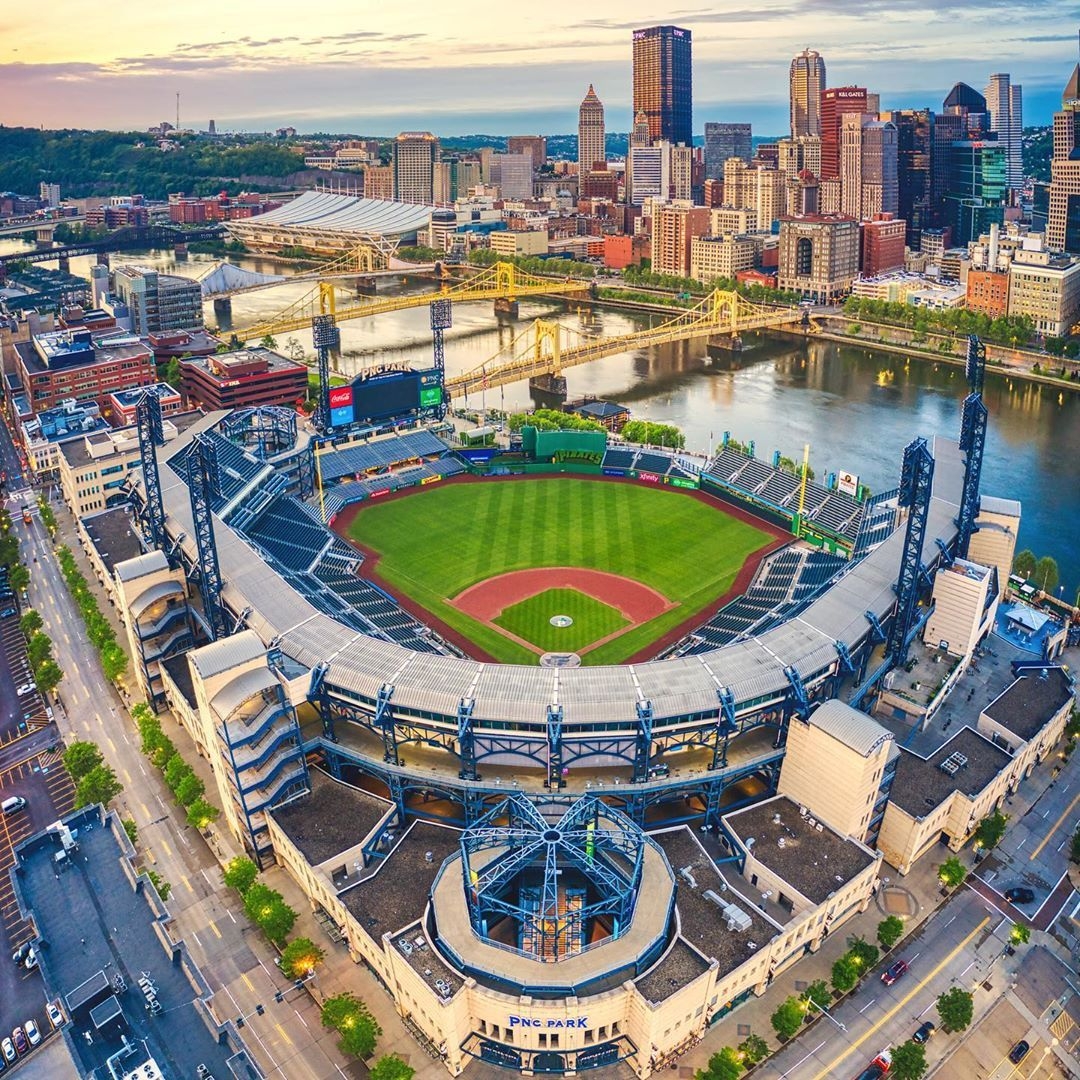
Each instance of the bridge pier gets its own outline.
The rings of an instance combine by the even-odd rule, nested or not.
[[[186,242],[178,242],[173,245],[174,254],[179,258],[185,258],[188,254],[188,246]]]
[[[68,256],[61,256],[58,260],[58,268],[60,272],[66,273],[70,273],[70,260]]]
[[[220,325],[223,320],[228,319],[231,323],[231,318],[232,310],[230,297],[221,297],[213,299],[213,308],[215,316]]]
[[[542,407],[547,404],[553,404],[560,405],[566,402],[567,394],[567,381],[565,376],[546,373],[529,378],[529,384],[530,396]]]
[[[517,318],[519,314],[519,304],[517,300],[510,298],[500,297],[495,299],[494,304],[494,312],[496,317],[503,316],[507,316],[511,318]]]
[[[377,283],[375,277],[363,275],[365,276],[358,276],[355,280],[355,290],[357,296],[366,296],[376,295],[377,291]]]

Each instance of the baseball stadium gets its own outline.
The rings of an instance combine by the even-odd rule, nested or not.
[[[931,577],[958,559],[1009,564],[982,502],[979,476],[988,415],[981,399],[981,345],[972,340],[960,438],[914,438],[898,465],[897,487],[874,494],[786,472],[730,440],[709,457],[631,445],[600,432],[524,430],[510,446],[455,447],[425,373],[401,373],[377,395],[392,413],[360,408],[373,388],[359,378],[352,394],[329,393],[311,425],[285,409],[255,408],[197,416],[166,442],[153,394],[138,406],[142,479],[132,492],[144,553],[115,566],[116,589],[143,687],[155,707],[169,706],[213,766],[226,825],[259,863],[279,862],[301,884],[326,932],[380,979],[421,1048],[457,1076],[474,1061],[515,1071],[566,1073],[608,1066],[648,1078],[871,901],[882,854],[875,848],[897,761],[890,735],[861,710],[928,620]],[[871,762],[866,815],[852,828],[785,794],[780,771],[797,732],[822,732]]]

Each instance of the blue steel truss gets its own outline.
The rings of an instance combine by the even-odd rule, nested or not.
[[[980,393],[972,392],[965,400],[963,406],[960,446],[965,455],[965,467],[960,510],[956,522],[958,529],[956,549],[959,556],[964,559],[968,555],[971,537],[977,529],[976,521],[980,508],[980,486],[988,423],[988,412]]]
[[[326,434],[332,432],[331,415],[329,400],[330,382],[330,358],[332,350],[340,345],[340,333],[333,315],[321,314],[312,319],[313,340],[317,357],[319,389],[318,403],[314,418],[314,427],[321,433]]]
[[[211,507],[214,496],[221,494],[220,477],[215,443],[204,434],[197,434],[188,452],[188,476],[190,500],[198,554],[200,588],[203,602],[203,609],[209,635],[212,641],[227,636],[228,632],[225,613],[221,596],[223,586],[221,576],[216,545]]]
[[[244,448],[260,461],[264,461],[290,449],[295,445],[297,432],[297,414],[293,409],[264,405],[234,410],[221,423],[223,434],[231,441]]]
[[[710,771],[727,766],[727,754],[729,739],[738,729],[735,711],[735,700],[733,691],[727,687],[720,687],[717,691],[719,707],[713,740],[712,759],[709,766]]]
[[[635,736],[635,749],[633,767],[632,781],[638,783],[647,781],[652,744],[653,714],[651,701],[639,701],[635,704],[637,715],[637,728]]]
[[[934,461],[925,439],[920,437],[905,447],[899,495],[900,506],[909,508],[904,544],[896,586],[897,604],[886,642],[886,658],[895,666],[905,663],[909,644],[909,633],[915,620],[919,594],[924,582],[925,569],[921,559],[925,538],[934,471]]]
[[[786,705],[786,714],[797,716],[801,719],[806,719],[809,712],[810,703],[806,688],[800,674],[796,668],[791,665],[784,669],[784,674],[790,685]]]
[[[136,407],[136,420],[145,498],[143,513],[143,532],[150,544],[155,548],[164,550],[165,537],[165,517],[159,473],[154,448],[164,444],[164,437],[160,398],[155,392],[149,391],[141,395]]]
[[[563,787],[563,745],[562,734],[563,712],[561,705],[549,705],[547,711],[548,755],[548,773],[547,786],[556,791]]]
[[[981,394],[984,386],[986,362],[986,355],[985,346],[976,335],[969,335],[968,340],[968,346],[966,356],[966,375],[971,393]]]
[[[462,698],[459,704],[457,719],[458,725],[459,779],[475,781],[477,779],[475,739],[472,723],[472,714],[475,704],[474,698]]]
[[[461,835],[463,881],[474,931],[485,940],[494,922],[510,916],[519,928],[520,952],[542,962],[556,962],[581,951],[594,919],[610,920],[612,939],[618,938],[629,928],[641,883],[646,839],[628,818],[593,796],[579,796],[557,820],[547,816],[526,795],[514,794],[493,807]],[[567,883],[577,877],[584,883],[580,891],[568,896]]]
[[[430,303],[430,322],[433,339],[433,356],[434,368],[439,374],[440,386],[445,387],[445,362],[444,331],[452,326],[452,301],[448,299],[439,299]],[[447,409],[444,389],[444,396],[439,406],[431,411],[439,421],[445,418]]]
[[[397,741],[396,726],[390,704],[394,689],[393,684],[384,682],[378,693],[374,721],[376,729],[382,734],[384,745],[384,761],[400,766]]]

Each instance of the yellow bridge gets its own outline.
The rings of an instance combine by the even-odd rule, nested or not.
[[[333,314],[338,322],[411,308],[426,306],[437,300],[445,299],[457,302],[484,300],[514,300],[527,296],[579,293],[588,288],[588,283],[572,279],[549,279],[522,272],[512,263],[498,262],[454,286],[444,286],[436,291],[379,300],[356,301],[342,305],[337,302],[336,285],[322,280],[309,292],[266,322],[235,331],[237,338],[250,341],[309,328],[314,315]]]
[[[539,319],[487,362],[463,374],[446,380],[446,392],[453,397],[544,375],[559,376],[563,369],[634,349],[718,333],[738,334],[746,331],[782,326],[803,321],[804,312],[797,307],[780,308],[752,303],[736,292],[716,290],[690,309],[655,327],[611,337],[589,337],[579,334],[555,321]]]

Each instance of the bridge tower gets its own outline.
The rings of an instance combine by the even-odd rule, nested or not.
[[[965,456],[965,467],[960,510],[956,522],[958,529],[956,552],[960,558],[967,558],[972,534],[977,530],[976,520],[980,507],[980,484],[988,422],[988,412],[982,397],[986,360],[985,345],[973,334],[968,340],[966,370],[970,391],[963,404],[960,443],[960,447]]]
[[[445,366],[444,331],[452,326],[452,301],[448,299],[437,299],[430,304],[430,322],[433,339],[433,355],[434,367],[438,374],[440,387],[443,391],[440,405],[434,411],[435,417],[440,421],[445,419],[447,411],[445,384]]]
[[[164,437],[160,397],[153,391],[147,391],[141,395],[136,406],[136,420],[145,499],[141,521],[144,535],[154,548],[162,549],[165,541],[165,517],[159,473],[154,448],[164,444]]]
[[[908,508],[908,517],[904,544],[896,586],[897,604],[886,642],[886,661],[899,667],[906,661],[911,630],[916,618],[917,601],[923,578],[924,570],[921,558],[924,544],[935,462],[923,437],[914,440],[905,448],[899,492],[899,506]]]
[[[221,598],[222,583],[212,517],[212,498],[221,492],[219,467],[215,444],[204,432],[195,436],[187,456],[189,494],[197,546],[200,582],[206,626],[212,641],[228,635],[224,610]]]
[[[332,351],[340,346],[340,334],[333,312],[324,312],[312,319],[313,340],[317,355],[318,371],[318,404],[315,415],[315,427],[322,434],[332,434],[331,415],[329,400],[330,382],[330,357]]]

